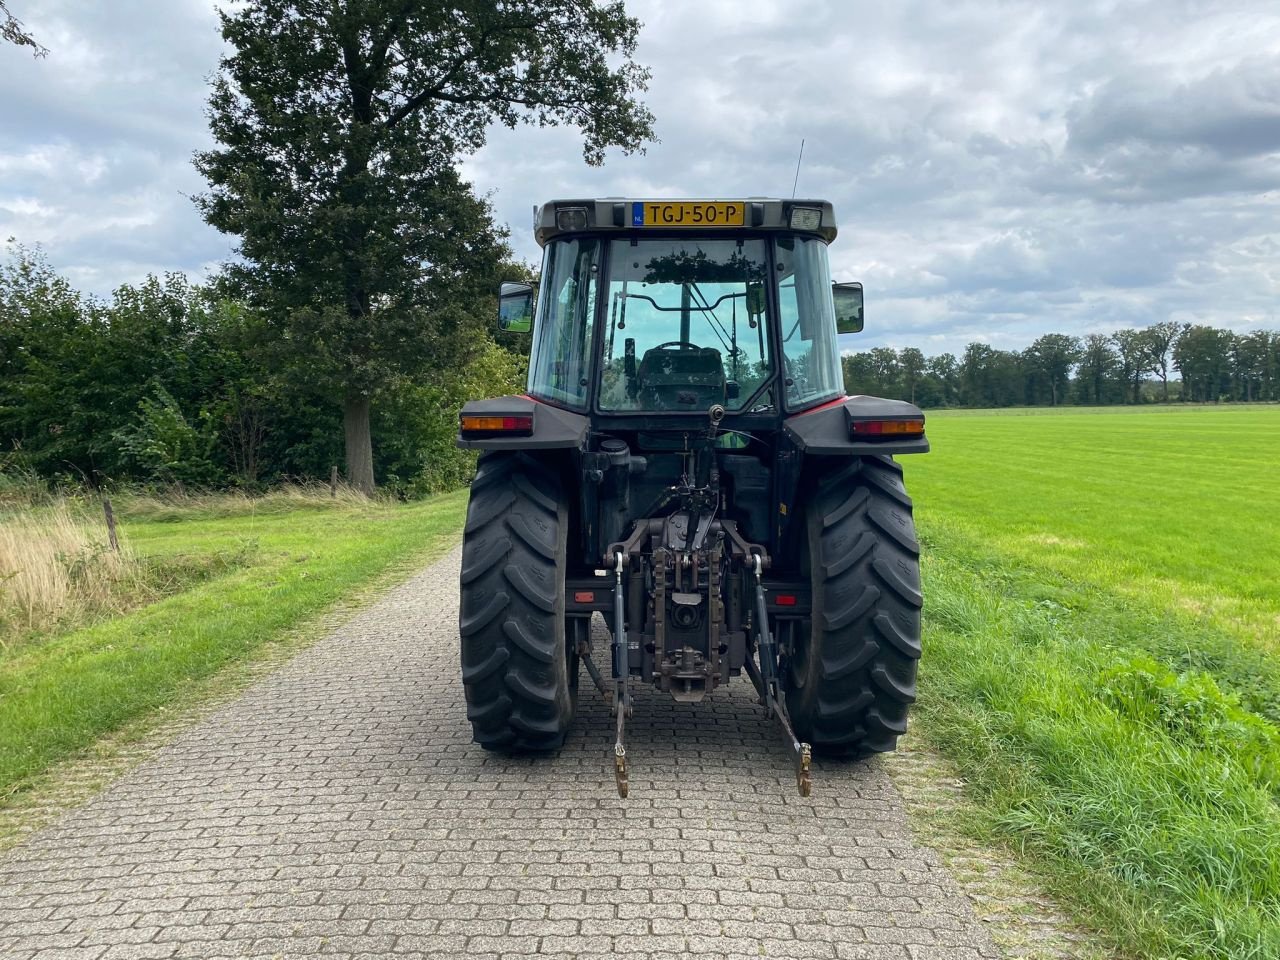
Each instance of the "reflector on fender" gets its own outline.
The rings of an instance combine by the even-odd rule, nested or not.
[[[531,435],[533,430],[533,415],[503,416],[487,416],[463,414],[460,418],[460,430],[465,435],[485,434],[490,435],[498,434],[511,435]]]
[[[851,438],[860,439],[872,439],[890,437],[918,437],[924,434],[924,418],[908,418],[906,419],[874,419],[850,420],[849,429]]]

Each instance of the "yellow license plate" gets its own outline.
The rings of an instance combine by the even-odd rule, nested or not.
[[[684,201],[680,202],[633,202],[633,227],[742,227],[745,222],[745,203],[738,201]]]

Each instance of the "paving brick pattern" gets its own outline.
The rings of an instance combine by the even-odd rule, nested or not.
[[[630,742],[631,797],[616,798],[610,765],[612,731],[607,709],[583,674],[581,711],[570,741],[556,757],[511,759],[487,754],[470,743],[458,672],[456,550],[167,747],[93,801],[0,857],[0,955],[6,958],[339,957],[545,956],[901,958],[907,960],[971,960],[999,955],[935,855],[912,842],[898,795],[880,763],[816,763],[814,796],[800,799],[780,740],[755,703],[745,678],[698,707],[639,692]]]

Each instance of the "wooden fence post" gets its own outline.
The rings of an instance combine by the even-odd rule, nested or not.
[[[330,478],[331,498],[336,498],[339,474],[339,470],[337,465],[333,465],[331,468]]]
[[[120,553],[120,545],[118,539],[115,520],[112,508],[109,499],[104,497],[102,503],[109,536],[109,542],[112,549],[115,553]]]

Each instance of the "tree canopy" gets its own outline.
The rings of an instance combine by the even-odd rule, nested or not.
[[[370,405],[387,384],[404,375],[424,379],[464,362],[484,339],[477,332],[489,317],[477,309],[502,272],[507,250],[488,207],[456,173],[457,160],[482,146],[491,123],[571,124],[582,131],[586,162],[599,163],[610,146],[633,152],[652,137],[652,116],[634,97],[644,89],[649,73],[632,59],[639,26],[618,1],[598,5],[588,0],[468,0],[447,5],[416,0],[258,0],[221,14],[222,33],[234,50],[224,58],[209,101],[210,125],[218,146],[195,157],[211,188],[198,202],[209,223],[240,238],[241,262],[231,269],[252,302],[264,307],[280,362],[305,370],[305,381],[343,407],[348,477],[357,487],[373,489]]]

